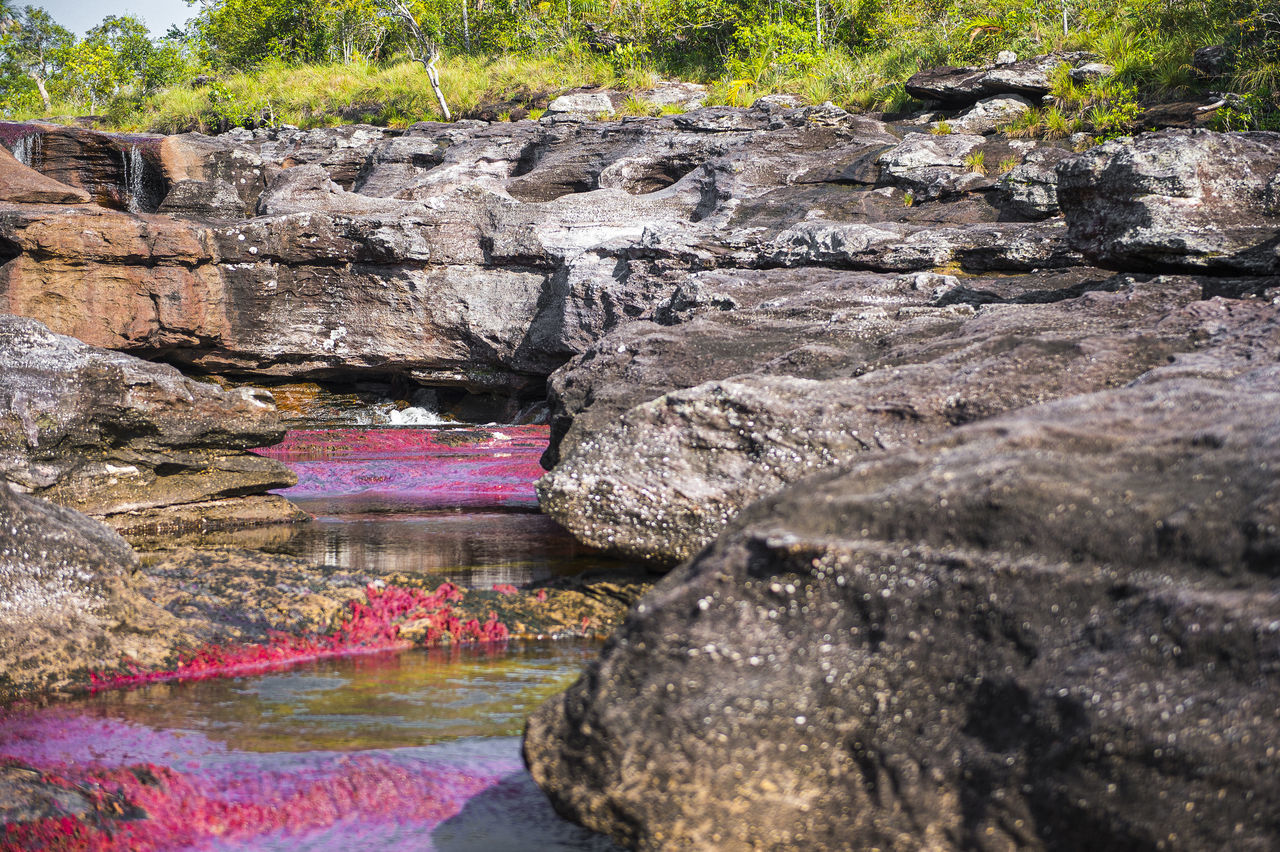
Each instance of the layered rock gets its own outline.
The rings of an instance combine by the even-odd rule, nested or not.
[[[206,528],[244,523],[299,519],[300,513],[285,500],[265,493],[297,481],[285,466],[247,451],[279,441],[284,435],[270,394],[247,388],[230,391],[183,377],[175,368],[88,346],[24,318],[0,316],[0,476],[13,486],[108,521],[121,530],[144,530],[176,526]]]
[[[1277,316],[1256,306],[1219,317],[1226,332],[1213,347],[1147,373],[1131,386],[1034,406],[957,429],[931,443],[892,450],[803,481],[747,509],[717,542],[664,579],[637,607],[579,682],[531,717],[524,746],[527,763],[560,812],[637,849],[999,849],[1268,848],[1280,841],[1272,814],[1280,800],[1280,759],[1269,746],[1280,733],[1273,686],[1280,661],[1280,496],[1274,471],[1280,460],[1280,370],[1275,363]]]
[[[1074,241],[1095,261],[1121,268],[1197,269],[1224,274],[1274,275],[1280,272],[1280,133],[1214,133],[1206,131],[1166,131],[1108,143],[1059,165],[1058,195]]]
[[[973,269],[1015,270],[1077,263],[1058,224],[1021,224],[1001,210],[993,180],[963,162],[973,146],[989,160],[1022,160],[1035,145],[978,139],[962,152],[951,150],[967,139],[899,138],[894,128],[829,107],[795,109],[764,102],[753,110],[710,108],[671,117],[610,122],[424,123],[402,133],[364,127],[311,131],[245,131],[214,138],[193,134],[166,138],[154,146],[167,190],[158,215],[14,204],[0,210],[0,307],[99,345],[251,379],[398,380],[529,400],[540,396],[546,375],[616,326],[653,316],[690,271],[812,265],[914,271],[952,262]],[[941,219],[951,222],[950,230],[928,233]],[[41,130],[46,150],[55,132]],[[846,215],[867,222],[850,229]]]
[[[806,363],[795,340],[770,348],[774,335],[786,335],[775,310],[756,314],[756,324],[769,330],[735,358],[715,358],[713,353],[733,347],[734,332],[728,323],[709,321],[646,333],[638,328],[606,338],[593,359],[557,380],[562,410],[566,399],[591,413],[585,424],[573,422],[560,446],[559,463],[538,485],[542,508],[583,541],[617,553],[670,564],[694,555],[742,508],[797,479],[865,453],[916,443],[962,424],[1043,401],[1124,384],[1177,353],[1197,350],[1220,334],[1224,321],[1264,325],[1274,317],[1273,305],[1245,307],[1227,300],[1202,301],[1203,286],[1187,278],[1158,278],[1147,280],[1119,279],[1091,284],[1109,292],[1036,294],[1056,300],[1048,304],[1007,303],[967,306],[968,318],[951,308],[921,308],[887,316],[883,310],[863,310],[844,322],[829,320],[827,335],[801,335],[835,348]],[[692,355],[702,384],[676,391],[665,365]],[[603,400],[584,405],[583,388],[599,382],[607,386]],[[869,338],[875,347],[843,345],[843,338]],[[638,398],[670,390],[648,403]],[[736,324],[751,329],[751,320],[740,316]],[[557,417],[560,430],[569,411]]]

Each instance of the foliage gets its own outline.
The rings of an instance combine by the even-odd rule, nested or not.
[[[666,77],[710,83],[709,103],[748,105],[764,94],[787,91],[814,103],[829,100],[850,108],[894,112],[911,106],[902,83],[923,66],[988,62],[1002,49],[1026,56],[1062,49],[1089,49],[1113,69],[1108,77],[1087,83],[1072,81],[1065,65],[1053,73],[1054,103],[1010,128],[1024,135],[1069,134],[1085,127],[1098,136],[1125,132],[1138,124],[1138,104],[1160,97],[1198,97],[1226,89],[1240,94],[1219,116],[1220,126],[1271,126],[1280,110],[1280,11],[1268,0],[918,0],[648,0],[404,0],[414,24],[441,48],[440,81],[451,106],[462,113],[483,98],[505,100],[565,86],[595,83],[635,91]],[[399,124],[439,114],[422,92],[423,74],[402,61],[414,44],[406,25],[379,0],[202,0],[188,30],[152,40],[136,17],[110,16],[78,41],[40,9],[0,0],[0,115],[17,116],[105,110],[119,122],[209,128],[274,119],[304,124],[325,123],[353,115]],[[1221,78],[1208,78],[1190,65],[1196,47],[1226,44],[1230,58]],[[216,77],[216,86],[195,87],[190,81],[202,74]]]

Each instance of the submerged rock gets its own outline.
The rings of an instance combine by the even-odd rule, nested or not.
[[[1269,746],[1280,734],[1274,679],[1280,665],[1280,499],[1274,469],[1280,462],[1280,368],[1242,355],[1242,339],[1155,369],[1130,386],[1028,408],[804,480],[747,510],[716,543],[663,580],[637,607],[580,681],[529,719],[525,759],[559,811],[636,849],[975,849],[1271,848],[1280,840],[1273,814],[1280,801],[1280,759]]]

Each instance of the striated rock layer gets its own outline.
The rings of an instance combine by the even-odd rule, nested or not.
[[[287,501],[265,492],[294,484],[297,478],[282,464],[249,452],[253,448],[278,442],[284,435],[270,394],[250,389],[228,391],[183,377],[176,369],[90,346],[50,331],[34,320],[0,315],[0,481],[101,519],[124,531],[185,527],[201,528],[298,519],[303,515]]]
[[[581,680],[529,720],[525,760],[560,812],[638,849],[1268,849],[1280,844],[1280,754],[1272,746],[1280,731],[1280,305],[1273,257],[1280,226],[1272,201],[1280,137],[1266,134],[1161,133],[1025,163],[1016,206],[1067,232],[1052,251],[1007,229],[992,254],[1005,269],[1029,245],[1040,269],[975,277],[974,247],[961,251],[969,266],[893,276],[866,264],[864,252],[882,240],[891,257],[946,246],[948,225],[915,231],[854,222],[799,222],[771,243],[786,272],[756,279],[719,270],[689,277],[653,320],[614,330],[552,377],[553,469],[539,484],[544,506],[587,541],[677,567],[639,604]],[[948,151],[909,138],[916,187],[961,187],[933,173]],[[1081,259],[1129,274],[1086,268]]]

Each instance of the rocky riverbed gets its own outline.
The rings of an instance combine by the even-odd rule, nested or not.
[[[1167,128],[1098,144],[1006,138],[991,116],[1016,114],[1043,95],[1062,56],[998,68],[933,70],[910,84],[941,111],[893,120],[775,102],[607,122],[571,113],[530,121],[127,138],[47,126],[0,126],[0,139],[27,159],[0,158],[0,309],[14,315],[0,327],[3,474],[3,650],[10,692],[73,686],[72,674],[133,658],[139,676],[171,670],[177,635],[258,647],[267,627],[328,642],[348,613],[379,612],[383,578],[334,579],[297,560],[227,551],[177,551],[148,567],[99,518],[127,534],[282,519],[294,511],[272,492],[292,481],[278,462],[245,451],[283,437],[275,389],[293,426],[315,411],[338,419],[380,394],[387,413],[407,411],[427,393],[445,413],[501,422],[550,420],[540,507],[586,545],[670,572],[621,619],[642,582],[593,595],[590,579],[557,587],[615,632],[582,679],[530,718],[524,760],[561,814],[634,848],[1268,849],[1280,842],[1280,479],[1280,135]],[[487,610],[520,601],[530,625],[543,602],[530,591],[467,593],[478,630],[517,617]],[[430,629],[432,590],[394,581],[405,607],[387,624]],[[229,626],[209,616],[258,608],[288,616]],[[211,605],[175,602],[196,582],[205,584]],[[274,596],[309,584],[306,605]]]

